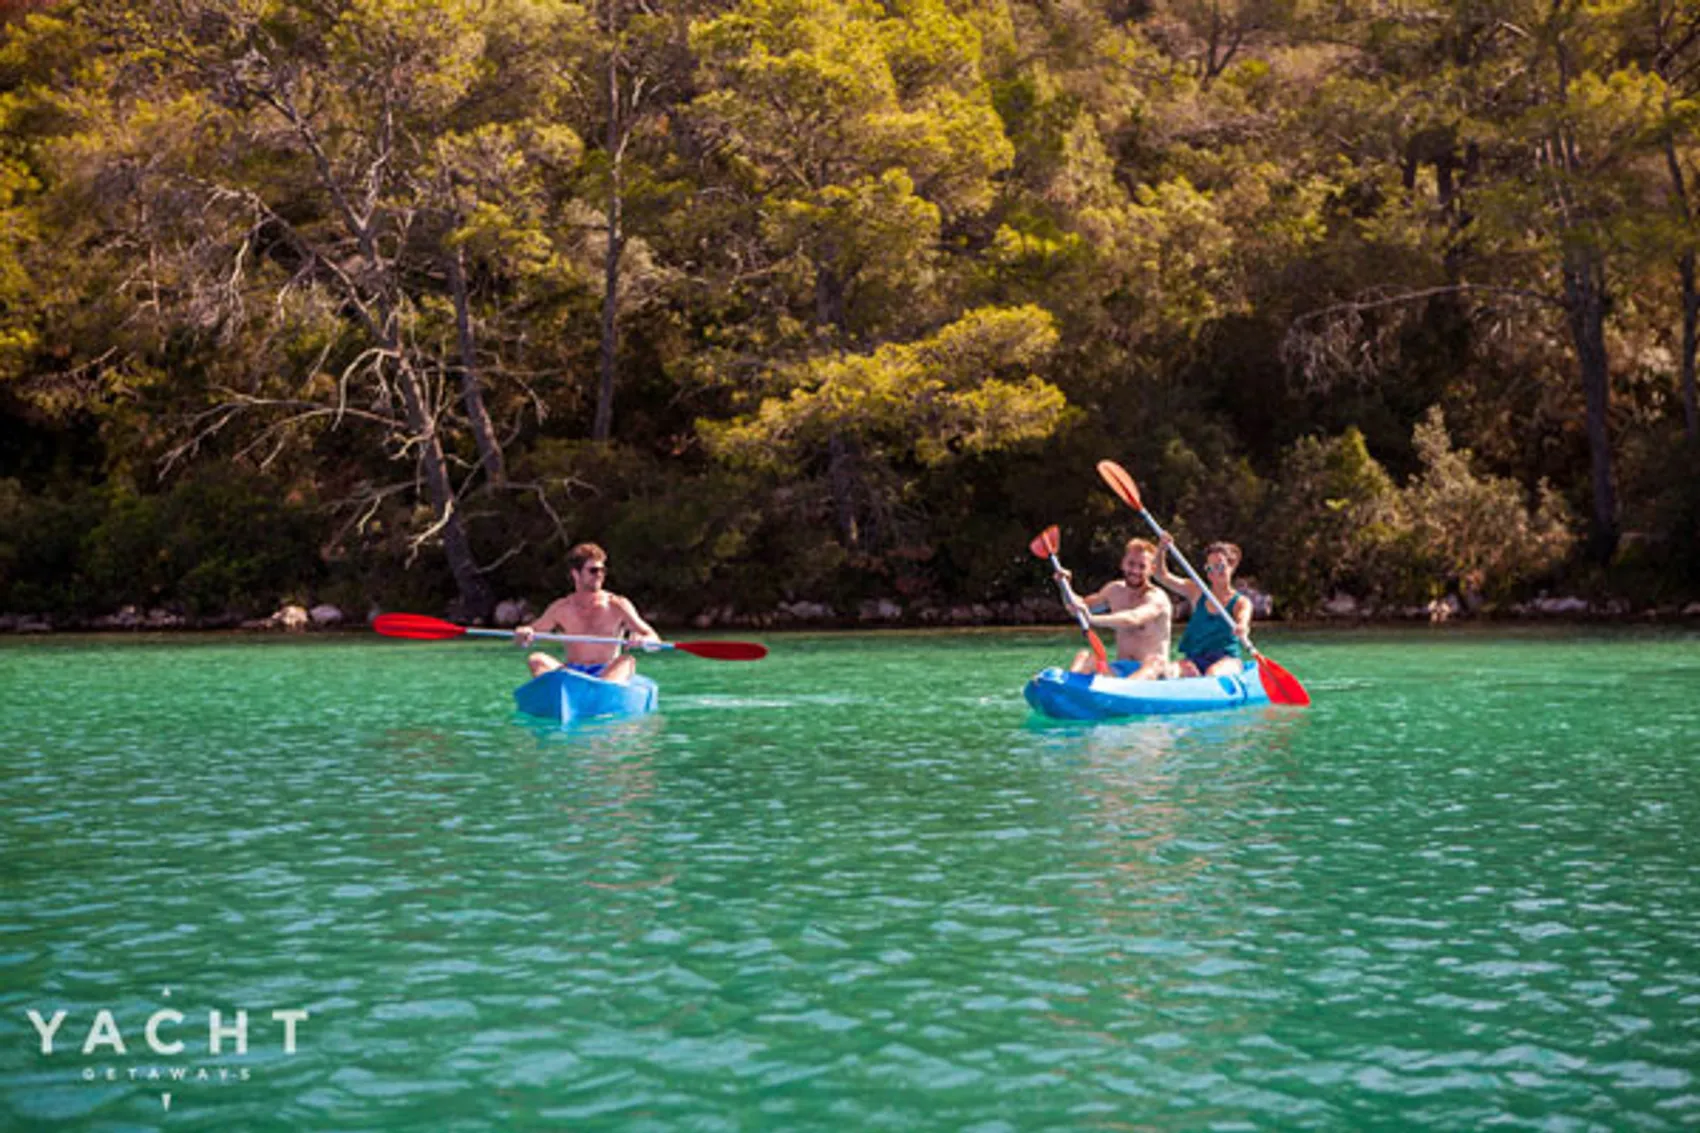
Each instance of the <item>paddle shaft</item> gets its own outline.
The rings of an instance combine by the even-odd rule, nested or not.
[[[1089,634],[1092,629],[1089,616],[1080,611],[1077,598],[1064,572],[1057,555],[1053,552],[1048,557],[1055,572],[1058,584],[1066,606],[1073,612],[1082,631]]]
[[[635,648],[652,649],[671,649],[676,647],[670,643],[637,644],[625,638],[571,635],[537,632],[533,634],[533,641],[568,643],[623,645],[630,645]],[[513,631],[468,627],[464,629],[464,635],[471,636],[514,639]]]

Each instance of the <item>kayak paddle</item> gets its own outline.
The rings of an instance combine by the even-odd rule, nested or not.
[[[1193,583],[1200,588],[1210,608],[1229,623],[1241,645],[1257,661],[1260,680],[1271,701],[1278,704],[1305,706],[1311,704],[1311,698],[1297,678],[1274,661],[1258,651],[1240,632],[1238,626],[1177,547],[1171,541],[1169,549]],[[1167,533],[1143,506],[1135,482],[1121,466],[1112,461],[1102,460],[1097,465],[1098,472],[1116,495],[1141,515],[1159,538]]]
[[[623,638],[537,633],[534,640],[558,642],[624,645],[632,648],[673,650],[709,659],[735,661],[757,661],[767,654],[766,647],[756,643],[724,641],[637,643]],[[380,614],[373,622],[373,629],[381,635],[419,640],[445,640],[463,636],[474,636],[513,639],[513,631],[463,626],[430,616],[402,613]]]
[[[1077,599],[1064,573],[1058,557],[1060,546],[1060,532],[1056,524],[1048,527],[1030,543],[1030,551],[1039,559],[1048,559],[1057,575],[1057,581],[1066,606],[1074,612],[1077,621],[1093,653],[1096,672],[1101,675],[1109,675],[1107,655],[1104,645],[1091,627],[1089,619],[1085,614],[1080,613],[1076,605]]]

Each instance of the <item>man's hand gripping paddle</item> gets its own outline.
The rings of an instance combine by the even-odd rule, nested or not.
[[[1070,585],[1058,558],[1058,551],[1060,547],[1060,531],[1056,525],[1048,527],[1030,543],[1030,550],[1038,558],[1048,560],[1056,573],[1058,583],[1065,605],[1073,612],[1093,654],[1096,672],[1101,675],[1109,675],[1108,659],[1104,645],[1091,627],[1088,616],[1080,611],[1077,598]]]

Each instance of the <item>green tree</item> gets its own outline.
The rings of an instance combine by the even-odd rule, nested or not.
[[[702,423],[712,450],[742,464],[770,467],[795,476],[823,451],[823,441],[833,437],[849,438],[867,458],[885,467],[905,463],[935,468],[963,455],[981,454],[1048,436],[1057,427],[1065,407],[1061,393],[1026,370],[1043,360],[1057,340],[1051,318],[1040,308],[974,310],[926,339],[880,347],[869,354],[816,357],[774,376],[782,395],[765,399],[756,413],[728,422]]]
[[[1413,14],[1373,14],[1361,26],[1365,57],[1381,67],[1378,85],[1394,114],[1377,125],[1393,124],[1405,143],[1395,154],[1365,149],[1364,159],[1400,163],[1408,195],[1389,200],[1369,220],[1383,240],[1427,245],[1438,257],[1424,279],[1384,277],[1378,295],[1326,308],[1336,348],[1351,345],[1367,314],[1441,295],[1476,297],[1478,314],[1497,319],[1507,298],[1559,316],[1582,397],[1582,426],[1589,458],[1590,552],[1598,561],[1609,561],[1619,537],[1609,326],[1615,305],[1639,277],[1645,227],[1664,193],[1653,158],[1664,85],[1629,57],[1625,18],[1635,0],[1498,0],[1490,5],[1437,0]],[[1414,234],[1426,214],[1434,240]]]
[[[504,481],[500,446],[484,402],[492,372],[479,359],[467,266],[520,283],[582,274],[548,231],[553,174],[578,160],[579,139],[554,121],[563,82],[548,61],[583,32],[581,9],[455,0],[370,0],[334,5],[207,0],[145,9],[91,0],[81,18],[107,45],[62,93],[61,105],[78,119],[77,133],[59,150],[60,167],[103,221],[107,246],[141,249],[136,270],[160,332],[199,341],[218,394],[179,456],[252,419],[265,450],[276,451],[349,421],[370,425],[381,450],[414,466],[426,507],[413,544],[440,543],[467,613],[491,606],[490,588],[472,545],[460,448],[463,438],[490,483]],[[412,485],[361,488],[371,507]]]
[[[757,362],[745,372],[775,374],[813,385],[824,367],[853,366],[848,355],[938,326],[957,312],[941,248],[945,232],[986,210],[995,198],[994,176],[1008,167],[1012,155],[981,72],[981,40],[976,24],[929,0],[886,9],[871,3],[830,4],[823,0],[748,0],[729,13],[694,26],[691,40],[701,59],[701,91],[692,106],[692,121],[704,143],[714,148],[728,188],[744,205],[724,262],[741,285],[752,317],[741,335],[748,349],[802,363],[778,368]],[[853,549],[868,535],[868,511],[887,507],[869,474],[861,438],[853,431],[831,428],[813,438],[823,451],[840,540]]]

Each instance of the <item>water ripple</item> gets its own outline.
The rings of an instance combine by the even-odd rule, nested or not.
[[[563,731],[512,714],[512,652],[357,641],[32,644],[0,647],[0,681],[7,687],[0,853],[0,1128],[162,1128],[171,1068],[248,1071],[247,1081],[177,1084],[171,1128],[978,1128],[1674,1128],[1700,1122],[1700,799],[1693,768],[1694,639],[1599,641],[1348,637],[1280,642],[1279,656],[1318,695],[1315,707],[1103,726],[1040,724],[1028,718],[1018,686],[1070,644],[1050,633],[777,639],[763,667],[644,659],[664,686],[659,716]],[[247,1055],[210,1054],[207,1012],[249,1011]],[[142,1034],[149,1015],[168,1005],[183,1013],[181,1057],[151,1053]],[[79,1053],[100,1009],[113,1011],[129,1051]],[[27,1010],[67,1012],[58,1052],[44,1057]],[[297,1052],[284,1053],[276,1008],[307,1010]],[[1602,710],[1634,690],[1633,718]]]

